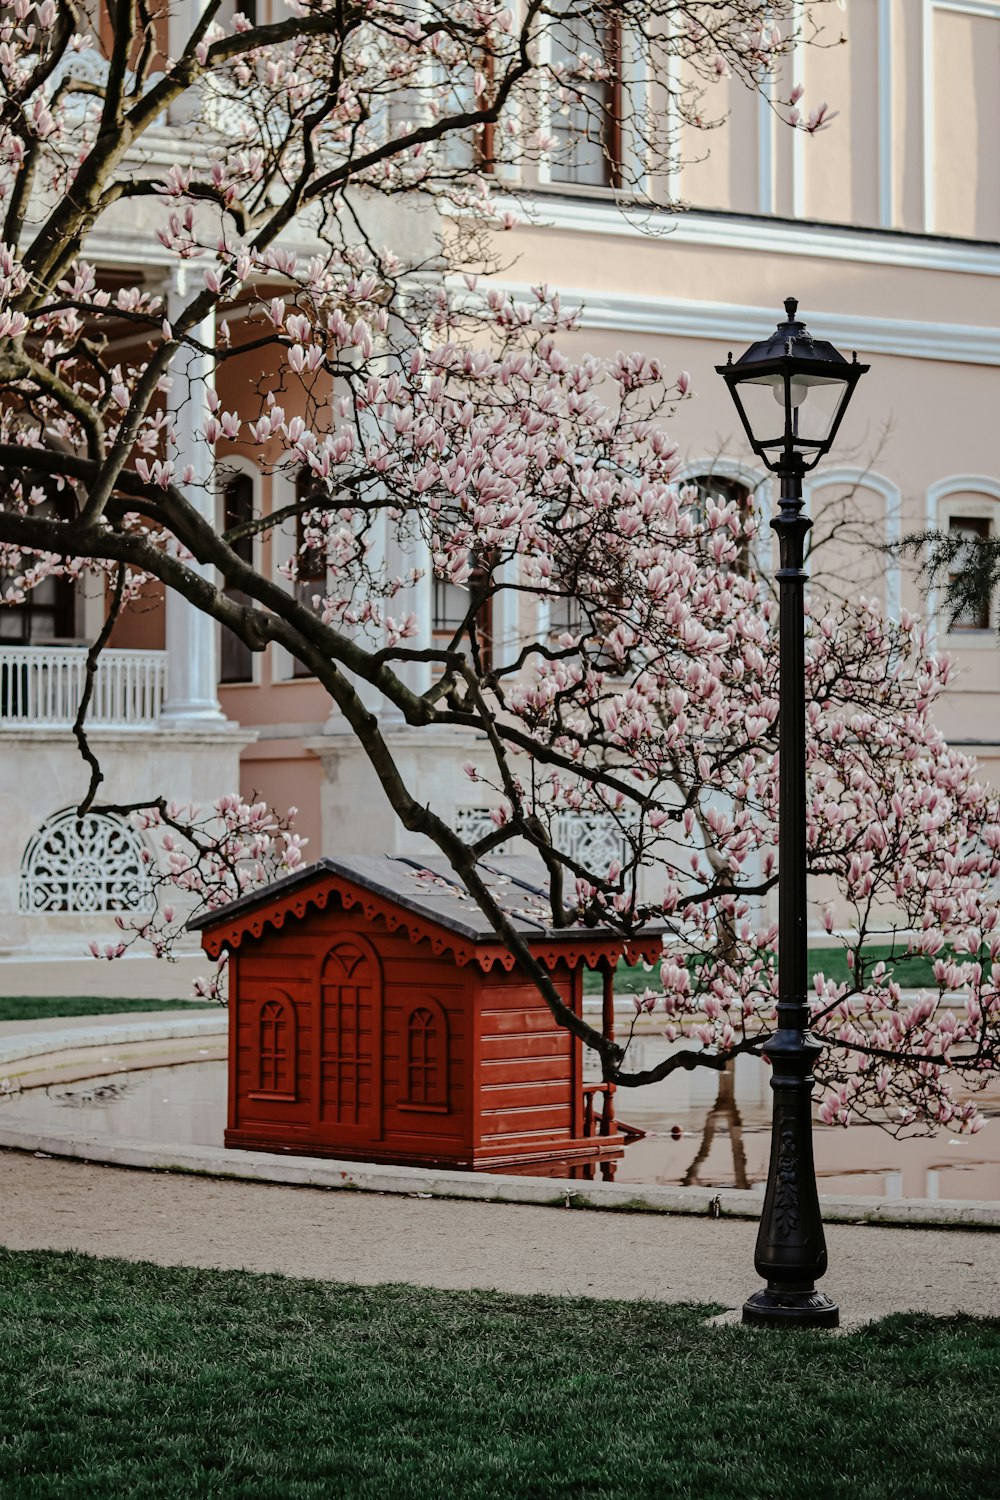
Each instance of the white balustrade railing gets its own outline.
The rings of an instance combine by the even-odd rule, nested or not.
[[[86,679],[86,647],[32,647],[0,645],[0,728],[70,727],[75,720]],[[153,725],[158,721],[165,690],[167,652],[157,651],[104,650],[99,657],[87,722],[92,727],[124,728]]]

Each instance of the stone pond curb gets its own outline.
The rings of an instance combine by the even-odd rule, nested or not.
[[[255,1182],[436,1198],[628,1212],[643,1212],[757,1219],[763,1198],[760,1190],[743,1191],[523,1177],[350,1162],[306,1156],[285,1156],[207,1146],[150,1142],[137,1139],[79,1136],[71,1133],[13,1127],[0,1122],[0,1148],[71,1158],[123,1168],[178,1172]],[[825,1222],[901,1226],[1000,1229],[1000,1203],[953,1200],[884,1199],[830,1195],[820,1197]]]
[[[0,1072],[10,1064],[34,1057],[93,1048],[106,1048],[147,1042],[180,1039],[195,1039],[227,1034],[228,1018],[224,1011],[218,1015],[185,1016],[181,1013],[137,1022],[111,1022],[107,1024],[70,1027],[55,1031],[26,1032],[3,1038],[0,1042]]]
[[[670,1186],[475,1173],[342,1161],[318,1157],[294,1156],[119,1137],[90,1136],[9,1124],[0,1117],[0,1148],[82,1160],[122,1168],[189,1173],[254,1182],[423,1197],[602,1210],[758,1219],[763,1191]],[[69,1028],[56,1032],[22,1034],[0,1042],[0,1066],[45,1054],[160,1040],[197,1039],[225,1034],[228,1020],[224,1012],[217,1016],[171,1016],[144,1021]],[[820,1199],[825,1222],[922,1227],[1000,1229],[1000,1203],[959,1200],[897,1199],[829,1195]]]

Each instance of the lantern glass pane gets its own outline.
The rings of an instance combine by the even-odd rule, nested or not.
[[[850,381],[833,376],[802,372],[796,372],[787,376],[783,373],[772,373],[742,380],[737,383],[735,393],[741,404],[755,441],[759,447],[769,448],[784,444],[786,405],[791,411],[791,433],[793,445],[797,440],[805,447],[816,447],[826,443],[850,389]]]
[[[797,374],[790,380],[790,391],[793,407],[793,433],[799,440],[816,444],[825,442],[830,434],[839,411],[849,389],[850,382],[836,378]]]
[[[771,446],[783,443],[785,427],[784,402],[784,378],[776,374],[756,380],[741,380],[736,387],[735,393],[742,406],[755,442],[761,446]]]

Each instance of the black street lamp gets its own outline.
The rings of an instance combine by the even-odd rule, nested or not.
[[[813,1159],[811,1102],[814,1079],[811,1068],[822,1046],[808,1031],[807,879],[804,636],[804,543],[812,522],[803,514],[802,479],[831,447],[857,381],[870,367],[844,358],[830,343],[813,339],[797,316],[797,300],[785,299],[786,319],[769,339],[754,344],[737,360],[716,368],[726,381],[755,454],[781,479],[780,513],[771,523],[779,538],[780,670],[779,757],[779,928],[777,1029],[763,1048],[772,1065],[773,1115],[769,1170],[754,1265],[767,1284],[743,1305],[743,1323],[837,1327],[840,1309],[814,1282],[826,1272],[827,1258]]]

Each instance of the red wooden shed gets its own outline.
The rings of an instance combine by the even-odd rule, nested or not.
[[[229,949],[230,1036],[228,1146],[474,1170],[592,1173],[595,1164],[619,1158],[630,1132],[614,1123],[612,1092],[605,1085],[583,1084],[581,1043],[556,1023],[532,982],[517,967],[465,890],[442,864],[383,855],[321,861],[192,922],[211,957]],[[505,910],[548,971],[567,1005],[582,1014],[584,965],[605,970],[604,1027],[613,1026],[611,972],[622,950],[621,939],[583,927],[555,929],[546,924],[543,894],[530,881],[538,867],[510,858],[495,861],[484,875]],[[651,929],[630,945],[628,957],[656,960],[662,935]],[[593,1108],[596,1094],[603,1094],[606,1114]]]

